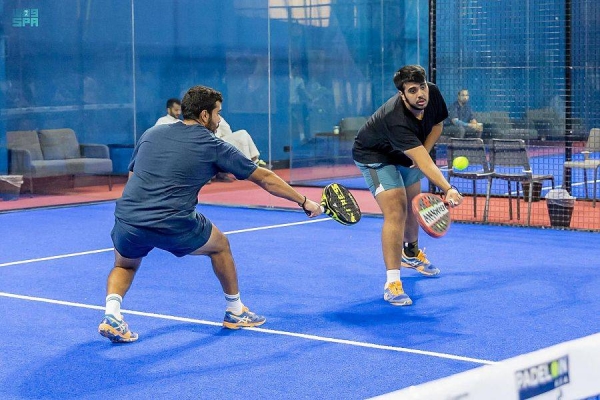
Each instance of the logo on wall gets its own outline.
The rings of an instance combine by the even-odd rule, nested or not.
[[[515,372],[516,383],[519,391],[519,399],[522,400],[528,399],[550,391],[569,383],[569,371],[568,356],[566,356],[553,360]]]
[[[15,9],[13,13],[12,27],[39,27],[39,14],[38,9]]]

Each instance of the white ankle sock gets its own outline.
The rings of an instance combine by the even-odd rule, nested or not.
[[[122,320],[122,317],[120,309],[121,308],[122,298],[119,294],[109,294],[106,298],[106,303],[105,314],[109,314],[112,315],[119,320]]]
[[[227,306],[226,310],[232,312],[237,315],[241,314],[243,310],[243,305],[240,299],[240,294],[238,293],[234,295],[230,295],[226,293],[225,292],[225,297],[227,305]]]
[[[395,269],[386,271],[387,277],[386,285],[387,284],[397,281],[400,281],[400,270],[398,269]]]

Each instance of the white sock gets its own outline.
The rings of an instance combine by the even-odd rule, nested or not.
[[[398,269],[394,269],[392,270],[388,270],[386,271],[387,277],[386,285],[396,281],[400,281],[400,270]]]
[[[240,294],[238,293],[234,295],[230,295],[226,293],[225,292],[225,297],[227,305],[227,306],[226,310],[232,312],[237,315],[241,314],[243,310],[243,305],[240,299]]]
[[[105,314],[109,314],[112,315],[119,320],[122,320],[122,317],[120,309],[121,308],[122,298],[119,294],[109,294],[106,298],[106,303]]]

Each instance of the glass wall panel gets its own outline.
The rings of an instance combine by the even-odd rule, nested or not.
[[[0,44],[0,174],[16,174],[26,176],[25,188],[37,194],[56,193],[61,189],[75,186],[74,175],[87,175],[88,166],[83,166],[74,173],[61,162],[65,159],[89,156],[89,148],[79,148],[78,144],[100,144],[107,145],[117,143],[134,144],[133,127],[134,115],[132,64],[132,3],[124,1],[98,2],[76,0],[40,1],[18,1],[8,0],[2,2],[2,14]],[[105,185],[109,168],[92,167],[91,171],[99,174],[98,181]],[[44,132],[44,130],[71,129],[72,132],[58,131]],[[101,153],[104,158],[109,156],[106,146]]]
[[[21,207],[33,207],[46,204],[48,196],[64,196],[53,204],[117,198],[126,180],[127,166],[137,139],[166,112],[166,100],[181,97],[189,87],[199,84],[214,87],[224,94],[223,115],[234,130],[248,130],[260,152],[260,158],[279,171],[286,180],[302,181],[305,173],[308,178],[352,175],[356,172],[350,158],[353,130],[346,131],[341,120],[367,117],[393,93],[392,74],[400,65],[408,63],[427,64],[427,3],[416,0],[260,0],[230,0],[207,2],[158,0],[136,1],[108,0],[100,3],[89,0],[25,1],[2,1],[0,76],[0,176],[25,175]],[[30,141],[42,137],[41,130],[71,129],[78,143],[106,145],[112,165],[112,182],[117,184],[115,192],[109,193],[106,172],[73,174],[63,170],[54,170],[49,162],[35,169],[24,158],[32,155],[18,151],[17,147],[38,145]],[[44,154],[45,147],[40,144],[31,161],[56,161],[58,154]],[[77,189],[99,192],[92,198],[74,198],[81,194]],[[19,208],[18,203],[2,203],[0,207]]]
[[[277,120],[283,124],[274,131],[279,132],[287,128],[289,145],[285,149],[290,152],[291,181],[297,184],[322,185],[332,179],[357,177],[358,172],[351,159],[351,147],[357,127],[386,100],[396,92],[391,77],[401,65],[418,63],[427,66],[428,36],[428,3],[421,1],[397,1],[385,0],[371,1],[281,0],[270,2],[271,25],[276,28],[271,31],[274,80],[287,80],[288,92],[281,111],[288,113],[287,127],[282,119]],[[364,189],[359,179],[355,184]]]

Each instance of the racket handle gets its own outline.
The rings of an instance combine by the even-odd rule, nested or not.
[[[320,208],[322,213],[325,213],[325,209],[321,204]]]

